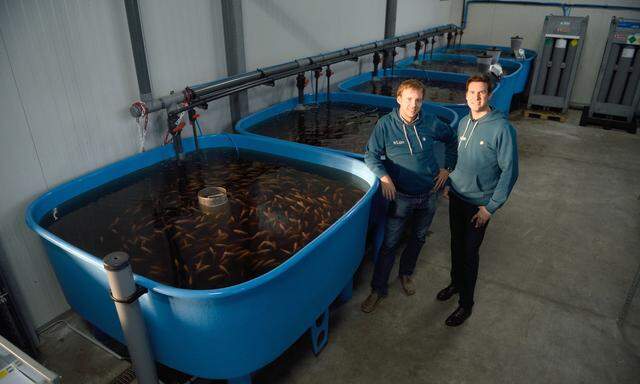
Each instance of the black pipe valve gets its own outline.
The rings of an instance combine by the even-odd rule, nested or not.
[[[416,41],[415,47],[414,62],[418,62],[419,54],[422,47],[422,44],[419,39],[418,41]]]
[[[381,58],[379,52],[376,51],[373,56],[373,65],[372,80],[375,81],[379,80],[378,76],[378,67],[381,61]]]

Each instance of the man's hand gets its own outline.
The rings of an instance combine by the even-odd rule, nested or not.
[[[383,195],[386,199],[391,201],[395,200],[396,194],[396,189],[394,184],[390,177],[386,175],[380,178],[382,191]]]
[[[491,217],[491,213],[487,210],[485,206],[479,206],[478,212],[472,217],[471,222],[472,223],[474,224],[475,228],[480,228],[484,226],[489,220]]]
[[[445,186],[443,190],[443,197],[448,200],[449,198],[449,192],[450,188],[449,186]]]
[[[432,191],[434,192],[440,190],[445,184],[445,183],[449,176],[449,171],[445,169],[441,168],[439,171],[438,175],[434,178],[435,184],[435,185]]]

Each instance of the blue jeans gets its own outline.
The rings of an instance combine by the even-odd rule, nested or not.
[[[388,280],[395,261],[396,250],[406,223],[409,219],[413,219],[410,237],[400,259],[399,275],[409,276],[413,274],[418,256],[425,242],[426,236],[436,211],[437,193],[428,193],[420,195],[407,195],[398,192],[395,200],[390,203],[387,213],[383,244],[375,265],[373,278],[371,283],[372,289],[382,296],[386,296],[388,291]]]

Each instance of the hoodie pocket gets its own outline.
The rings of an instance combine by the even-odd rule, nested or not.
[[[477,193],[481,191],[477,175],[472,172],[466,172],[456,169],[451,175],[450,177],[453,188],[458,192],[462,194],[472,194]]]
[[[498,179],[492,174],[479,173],[477,177],[476,177],[479,190],[485,192],[493,191],[497,185]]]

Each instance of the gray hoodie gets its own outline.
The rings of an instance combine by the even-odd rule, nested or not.
[[[516,136],[516,131],[499,111],[493,110],[475,122],[468,115],[461,119],[458,128],[458,156],[456,168],[449,176],[451,186],[456,194],[469,203],[480,206],[485,206],[492,214],[505,203],[518,177],[518,158]]]

